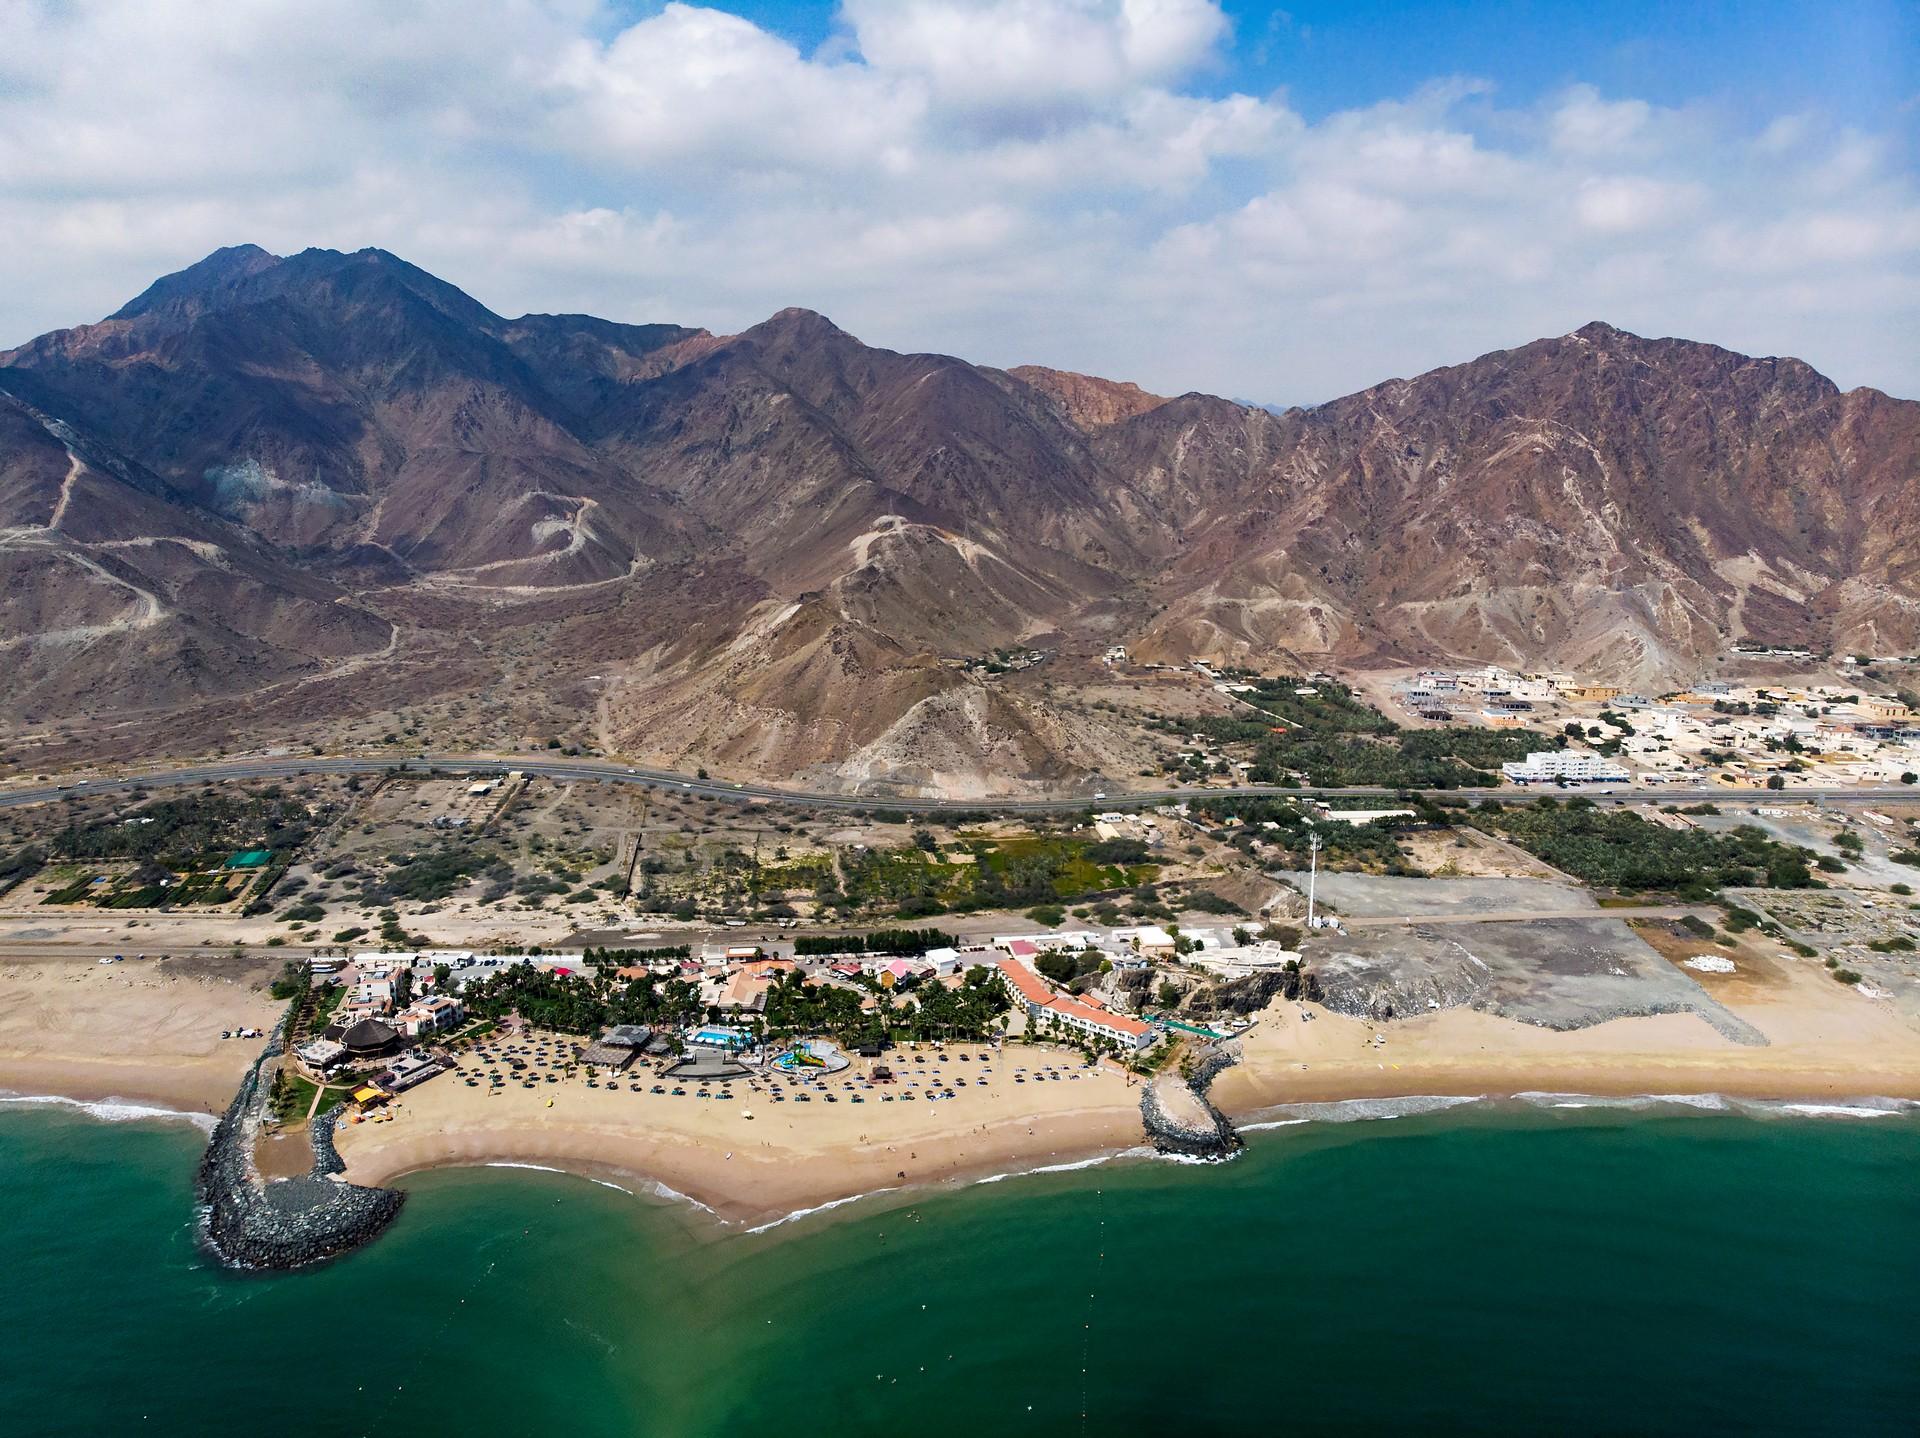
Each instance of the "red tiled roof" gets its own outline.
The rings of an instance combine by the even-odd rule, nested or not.
[[[1002,959],[995,964],[1025,1002],[1042,1007],[1054,1013],[1097,1024],[1119,1033],[1134,1037],[1150,1032],[1150,1025],[1128,1016],[1117,1014],[1092,1004],[1056,991],[1039,975],[1016,960]]]
[[[1057,995],[1045,1006],[1052,1012],[1071,1016],[1135,1038],[1149,1032],[1151,1026],[1140,1020],[1093,1007],[1064,995]]]
[[[996,961],[996,966],[1026,1002],[1047,1005],[1053,998],[1052,990],[1036,972],[1015,960],[1004,959]]]

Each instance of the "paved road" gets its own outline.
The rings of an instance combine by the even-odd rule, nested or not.
[[[553,780],[623,783],[711,799],[745,803],[760,802],[839,811],[884,808],[908,813],[983,812],[1002,814],[1074,812],[1085,809],[1135,807],[1206,797],[1393,797],[1399,791],[1365,787],[1298,787],[1244,785],[1231,789],[1100,790],[1092,787],[1050,797],[975,799],[904,798],[874,793],[832,793],[699,778],[678,773],[590,760],[505,759],[464,755],[424,755],[401,761],[388,756],[296,757],[236,761],[156,770],[117,778],[55,782],[0,791],[0,808],[21,806],[99,790],[164,787],[235,780],[434,769],[447,773],[497,775],[511,769]],[[1600,803],[1760,802],[1772,806],[1812,801],[1846,804],[1920,800],[1920,791],[1911,785],[1870,788],[1779,791],[1717,787],[1696,789],[1591,789],[1580,792]],[[1536,792],[1506,788],[1449,790],[1450,796],[1478,802],[1491,798],[1514,802]],[[1563,797],[1577,791],[1546,788],[1536,791]]]

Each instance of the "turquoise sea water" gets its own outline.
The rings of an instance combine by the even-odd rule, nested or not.
[[[1920,1430],[1920,1119],[1810,1120],[1474,1109],[1418,1118],[1290,1127],[1256,1135],[1246,1157],[1222,1167],[1127,1162],[855,1207],[759,1236],[716,1232],[701,1215],[556,1174],[490,1169],[422,1175],[396,1229],[361,1254],[316,1272],[263,1279],[216,1270],[195,1250],[188,1185],[202,1137],[187,1126],[99,1122],[61,1110],[0,1108],[0,1226],[9,1330],[0,1348],[0,1425],[14,1434],[202,1434],[270,1424],[303,1434],[563,1433],[571,1435],[1114,1433],[1914,1433]]]

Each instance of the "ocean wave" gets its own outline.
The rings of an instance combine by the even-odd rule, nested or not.
[[[1270,1130],[1306,1124],[1313,1121],[1305,1117],[1293,1117],[1281,1119],[1261,1121],[1238,1125],[1236,1130],[1242,1134],[1252,1132]]]
[[[1635,1112],[1674,1107],[1712,1113],[1734,1112],[1750,1117],[1879,1118],[1920,1112],[1920,1104],[1910,1100],[1870,1096],[1848,1101],[1766,1100],[1735,1098],[1715,1092],[1607,1096],[1543,1091],[1516,1093],[1515,1099],[1537,1107],[1560,1109],[1602,1109]]]
[[[189,1123],[210,1135],[218,1121],[213,1115],[176,1110],[114,1098],[94,1101],[80,1100],[58,1095],[32,1095],[0,1093],[0,1105],[21,1106],[54,1106],[73,1109],[99,1121],[110,1122],[160,1121]]]
[[[566,1168],[520,1161],[494,1160],[480,1165],[489,1168],[514,1169],[559,1174],[581,1178],[590,1183],[631,1196],[649,1196],[673,1203],[683,1204],[709,1214],[715,1213],[712,1208],[658,1180],[649,1179],[641,1182],[638,1189],[628,1187],[612,1180],[576,1172]]]
[[[710,1206],[679,1191],[659,1180],[647,1180],[642,1184],[641,1192],[653,1197],[669,1202],[683,1204],[708,1214],[714,1214],[715,1210]],[[606,1183],[606,1186],[618,1188],[616,1184]],[[595,1182],[606,1182],[601,1179]],[[621,1190],[626,1193],[632,1190]]]
[[[1389,1098],[1364,1098],[1326,1102],[1282,1104],[1266,1110],[1266,1114],[1287,1116],[1285,1122],[1321,1122],[1340,1123],[1397,1119],[1441,1112],[1487,1101],[1486,1096],[1434,1095],[1409,1095]],[[1280,1121],[1269,1118],[1241,1129],[1284,1126]]]
[[[1078,1160],[1017,1169],[985,1175],[972,1181],[972,1186],[998,1183],[1008,1179],[1040,1174],[1078,1171],[1106,1164],[1117,1158],[1129,1156],[1148,1156],[1152,1150],[1141,1148],[1117,1153],[1101,1154]]]
[[[1742,1101],[1738,1105],[1742,1111],[1756,1117],[1788,1116],[1806,1118],[1842,1118],[1853,1119],[1899,1117],[1920,1113],[1920,1105],[1909,1100],[1873,1097],[1868,1097],[1848,1102],[1816,1101]]]
[[[894,1187],[888,1187],[862,1193],[844,1196],[815,1206],[796,1210],[783,1216],[749,1228],[744,1231],[749,1234],[759,1234],[809,1216],[834,1209],[882,1194],[899,1191]]]
[[[1514,1095],[1515,1100],[1536,1107],[1560,1109],[1585,1109],[1590,1108],[1640,1112],[1659,1107],[1682,1107],[1701,1111],[1718,1112],[1727,1111],[1730,1106],[1726,1097],[1717,1093],[1682,1093],[1627,1095],[1599,1095],[1554,1091],[1528,1091]]]

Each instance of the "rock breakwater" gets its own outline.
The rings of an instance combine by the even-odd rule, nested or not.
[[[1212,1050],[1201,1059],[1189,1076],[1163,1075],[1148,1084],[1141,1098],[1141,1114],[1146,1136],[1157,1151],[1187,1157],[1218,1160],[1232,1156],[1243,1144],[1229,1120],[1206,1098],[1206,1090],[1218,1073],[1238,1061],[1238,1056],[1222,1046]]]
[[[340,1108],[314,1119],[310,1129],[316,1161],[307,1176],[264,1181],[252,1155],[268,1097],[262,1071],[284,1051],[284,1019],[243,1079],[234,1100],[216,1126],[198,1170],[195,1190],[202,1208],[206,1246],[224,1263],[241,1269],[286,1270],[305,1267],[350,1251],[379,1234],[396,1216],[405,1198],[399,1191],[350,1185],[334,1177],[345,1169],[331,1138]]]

